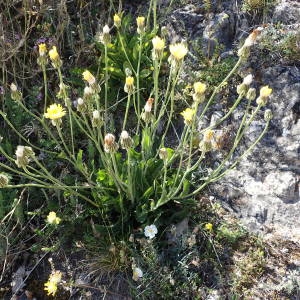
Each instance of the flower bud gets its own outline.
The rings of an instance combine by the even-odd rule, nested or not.
[[[124,89],[125,92],[129,94],[132,94],[134,89],[134,78],[131,76],[127,76],[126,79]]]
[[[165,47],[165,41],[159,37],[157,36],[152,39],[153,50],[152,51],[152,59],[155,60],[160,60],[161,57],[163,53],[163,51]]]
[[[89,72],[91,71],[86,70],[81,74],[83,75],[83,79],[88,82],[89,85],[91,85],[95,84],[96,80],[94,76]]]
[[[108,45],[110,43],[111,39],[109,26],[107,25],[106,24],[103,28],[102,38],[102,42],[104,45]]]
[[[16,101],[20,101],[22,99],[22,95],[21,91],[18,90],[17,86],[13,83],[12,82],[10,86],[11,92],[11,98]]]
[[[56,46],[53,46],[51,50],[48,52],[50,53],[48,53],[53,66],[53,67],[58,69],[59,68],[62,66],[62,62],[58,53],[57,50]]]
[[[87,85],[84,89],[83,97],[84,101],[88,101],[87,102],[91,100],[94,94],[94,91],[92,87],[88,86]]]
[[[166,148],[160,148],[159,151],[159,155],[160,159],[164,160],[165,162],[168,158],[168,153]]]
[[[271,110],[269,109],[267,109],[264,114],[264,119],[267,123],[268,122],[273,118],[273,114]]]
[[[136,18],[137,26],[137,33],[139,34],[143,34],[145,31],[145,17],[138,17]]]
[[[148,124],[149,123],[153,121],[153,114],[151,113],[154,100],[154,98],[149,98],[146,103],[144,107],[144,111],[143,112],[141,115],[142,120],[146,123]]]
[[[256,103],[260,106],[265,106],[267,103],[268,99],[272,92],[272,89],[267,86],[265,86],[260,89],[260,96],[257,98]]]
[[[4,188],[8,185],[9,181],[8,177],[6,175],[2,174],[0,174],[0,188]]]
[[[117,143],[115,141],[115,136],[112,134],[109,133],[105,135],[104,142],[104,151],[108,153],[113,153],[117,151],[118,147]]]
[[[252,84],[253,79],[253,75],[251,74],[249,74],[244,78],[243,83],[244,84],[248,86],[250,86],[251,82]]]
[[[194,85],[194,89],[193,100],[197,103],[202,103],[205,99],[206,84],[199,82],[195,82]]]
[[[205,142],[203,139],[199,144],[199,149],[200,151],[205,153],[211,151],[212,149],[212,143],[210,142]]]
[[[113,18],[114,24],[114,25],[116,28],[120,28],[121,26],[121,17],[117,14],[115,14]]]
[[[16,158],[15,162],[19,168],[24,168],[29,164],[30,158],[30,157],[34,156],[34,153],[31,147],[23,146],[19,146],[21,145],[17,146],[17,149],[15,153],[16,154]]]
[[[243,84],[239,84],[237,87],[237,91],[238,95],[244,95],[246,94],[248,90],[248,86],[246,84],[242,83]]]
[[[84,100],[82,98],[78,98],[77,101],[77,111],[81,112],[82,113],[86,110],[86,106]]]
[[[37,59],[37,63],[41,66],[45,66],[47,63],[47,55],[46,57],[47,52],[47,48],[45,43],[42,43],[38,45],[39,49],[39,57]]]
[[[133,141],[131,137],[129,135],[127,131],[123,130],[120,136],[120,142],[122,149],[126,149],[126,150],[130,149],[133,145]]]
[[[247,93],[246,95],[246,99],[252,101],[254,101],[256,97],[256,89],[254,88],[250,88]]]
[[[146,103],[144,108],[145,112],[151,112],[154,100],[154,98],[149,98]]]
[[[45,43],[42,43],[38,45],[39,49],[39,55],[41,56],[45,56],[45,55],[47,52],[47,47]]]
[[[95,127],[99,127],[103,125],[103,120],[98,110],[94,110],[96,111],[93,111],[92,116],[92,126]]]
[[[272,89],[267,86],[265,86],[261,88],[260,91],[260,97],[266,98],[270,96],[272,92]]]

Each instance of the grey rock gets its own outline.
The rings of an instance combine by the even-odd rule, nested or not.
[[[275,23],[290,24],[295,23],[299,23],[300,21],[300,5],[299,1],[281,0],[280,2],[275,8],[273,16],[273,22]]]
[[[229,172],[226,177],[214,186],[217,195],[231,206],[233,211],[238,215],[247,228],[256,232],[266,233],[271,230],[272,234],[285,238],[300,241],[300,220],[298,215],[300,210],[300,197],[299,193],[300,171],[300,116],[299,112],[300,96],[300,70],[295,67],[286,67],[274,66],[262,71],[261,82],[272,87],[273,93],[266,108],[271,108],[274,116],[267,134],[261,142],[250,155],[241,162],[237,168]],[[245,136],[241,151],[251,144],[264,127],[263,111],[250,126]],[[242,110],[237,110],[233,116],[233,122],[238,123],[242,116]]]
[[[235,21],[233,15],[223,12],[216,15],[212,15],[208,20],[203,33],[203,49],[204,53],[207,57],[211,57],[219,44],[226,48],[231,48],[235,32],[234,31],[234,27]]]

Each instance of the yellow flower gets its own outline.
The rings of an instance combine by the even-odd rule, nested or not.
[[[115,14],[113,18],[114,24],[118,29],[121,25],[121,19],[119,15],[117,14]]]
[[[60,104],[53,104],[49,107],[48,106],[47,111],[44,115],[44,117],[49,119],[54,120],[61,119],[66,113],[66,112]]]
[[[266,98],[270,96],[272,92],[272,90],[273,89],[269,88],[269,86],[265,86],[261,88],[260,91],[260,97]]]
[[[125,92],[130,94],[131,93],[133,92],[134,88],[134,78],[131,76],[127,76],[125,82],[124,90]]]
[[[170,52],[172,56],[175,60],[180,61],[185,57],[188,51],[187,46],[183,43],[175,43],[177,44],[172,44],[169,46]]]
[[[143,28],[145,25],[145,17],[141,16],[136,18],[137,26],[139,28]]]
[[[44,284],[44,287],[45,285],[44,290],[47,291],[47,294],[50,295],[52,294],[54,296],[56,294],[57,290],[57,283],[49,281]]]
[[[152,41],[153,46],[154,50],[158,51],[162,51],[164,49],[165,45],[165,41],[159,37],[157,36],[153,38]]]
[[[96,81],[95,77],[89,72],[91,71],[86,70],[81,74],[83,75],[83,79],[87,81],[90,85],[93,85]]]
[[[210,223],[206,223],[208,224],[205,224],[205,229],[209,231],[212,231],[213,227],[214,226]]]
[[[49,224],[53,224],[57,225],[59,224],[61,220],[60,218],[56,216],[56,213],[52,211],[52,212],[49,213],[47,217],[47,221]]]
[[[195,109],[188,108],[186,109],[182,112],[180,114],[183,116],[185,124],[187,125],[191,125],[192,122],[195,114]]]
[[[56,46],[53,46],[51,50],[49,52],[49,56],[52,61],[55,61],[59,59],[60,58],[58,53],[57,50]]]
[[[47,50],[46,44],[44,43],[42,43],[38,45],[39,49],[39,54],[40,56],[44,56],[46,54]]]
[[[126,85],[128,86],[132,86],[134,82],[134,78],[132,76],[128,76],[127,78],[126,76]]]
[[[199,82],[195,82],[194,85],[194,89],[196,94],[203,94],[206,90],[206,84]]]

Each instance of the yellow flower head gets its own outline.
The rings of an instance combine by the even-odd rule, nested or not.
[[[113,18],[114,24],[118,29],[121,25],[121,19],[119,15],[117,14],[115,14]]]
[[[141,16],[136,18],[137,26],[139,28],[144,28],[145,26],[145,17]]]
[[[126,82],[125,82],[127,86],[132,86],[134,83],[134,78],[132,76],[128,76],[127,78],[126,76]]]
[[[261,88],[260,91],[260,97],[265,98],[269,97],[271,95],[272,91],[272,89],[267,86],[265,86]]]
[[[188,108],[186,109],[182,112],[180,113],[183,117],[185,122],[185,124],[190,125],[192,123],[195,113],[195,109]]]
[[[214,226],[210,223],[206,223],[208,224],[205,224],[205,229],[208,231],[212,231],[213,227]]]
[[[50,295],[52,294],[54,296],[56,294],[57,290],[57,283],[49,281],[47,281],[44,285],[45,286],[44,289],[46,292],[47,290],[47,294]]]
[[[60,223],[61,219],[58,217],[57,217],[55,212],[51,211],[48,215],[47,217],[47,221],[49,224],[53,224],[58,225]]]
[[[206,90],[206,84],[199,82],[195,82],[194,85],[194,90],[196,94],[204,94],[204,93]]]
[[[51,50],[49,52],[49,56],[51,60],[52,61],[56,61],[60,58],[58,53],[57,50],[56,46],[53,46]]]
[[[48,106],[47,111],[44,115],[45,118],[53,120],[61,119],[66,113],[66,112],[60,104],[52,104],[49,108]]]
[[[40,56],[44,56],[45,55],[47,51],[47,47],[45,43],[42,43],[38,45],[39,49],[39,54]]]
[[[183,43],[175,43],[177,44],[172,44],[169,46],[170,52],[172,56],[175,60],[180,61],[185,57],[188,51],[187,46]]]
[[[156,36],[152,39],[153,49],[157,51],[162,51],[164,49],[165,45],[165,41],[159,37],[157,36]]]
[[[87,81],[90,85],[93,85],[96,81],[95,77],[89,72],[91,71],[86,70],[81,74],[83,75],[83,79]]]

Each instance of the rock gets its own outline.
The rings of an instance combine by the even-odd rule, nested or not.
[[[300,210],[300,197],[299,193],[300,171],[300,116],[299,112],[300,96],[300,70],[295,67],[288,67],[274,66],[261,71],[261,81],[263,85],[267,84],[273,88],[273,93],[266,107],[272,109],[274,116],[267,135],[249,156],[241,162],[235,170],[230,171],[226,177],[214,186],[216,192],[224,201],[229,202],[232,208],[250,230],[257,232],[265,233],[272,228],[272,234],[296,241],[300,241],[300,220],[298,215]],[[246,145],[250,145],[262,130],[264,122],[261,114],[250,127],[244,139],[242,150]],[[240,115],[238,110],[235,114],[234,122],[238,122]]]
[[[211,16],[208,20],[203,33],[203,51],[206,57],[211,57],[214,53],[214,52],[218,46],[222,46],[227,49],[232,47],[233,40],[235,32],[235,21],[233,15],[224,12],[214,15],[211,14]]]
[[[300,5],[299,1],[282,0],[275,8],[272,20],[275,23],[290,24],[295,23],[299,23],[300,21]]]

